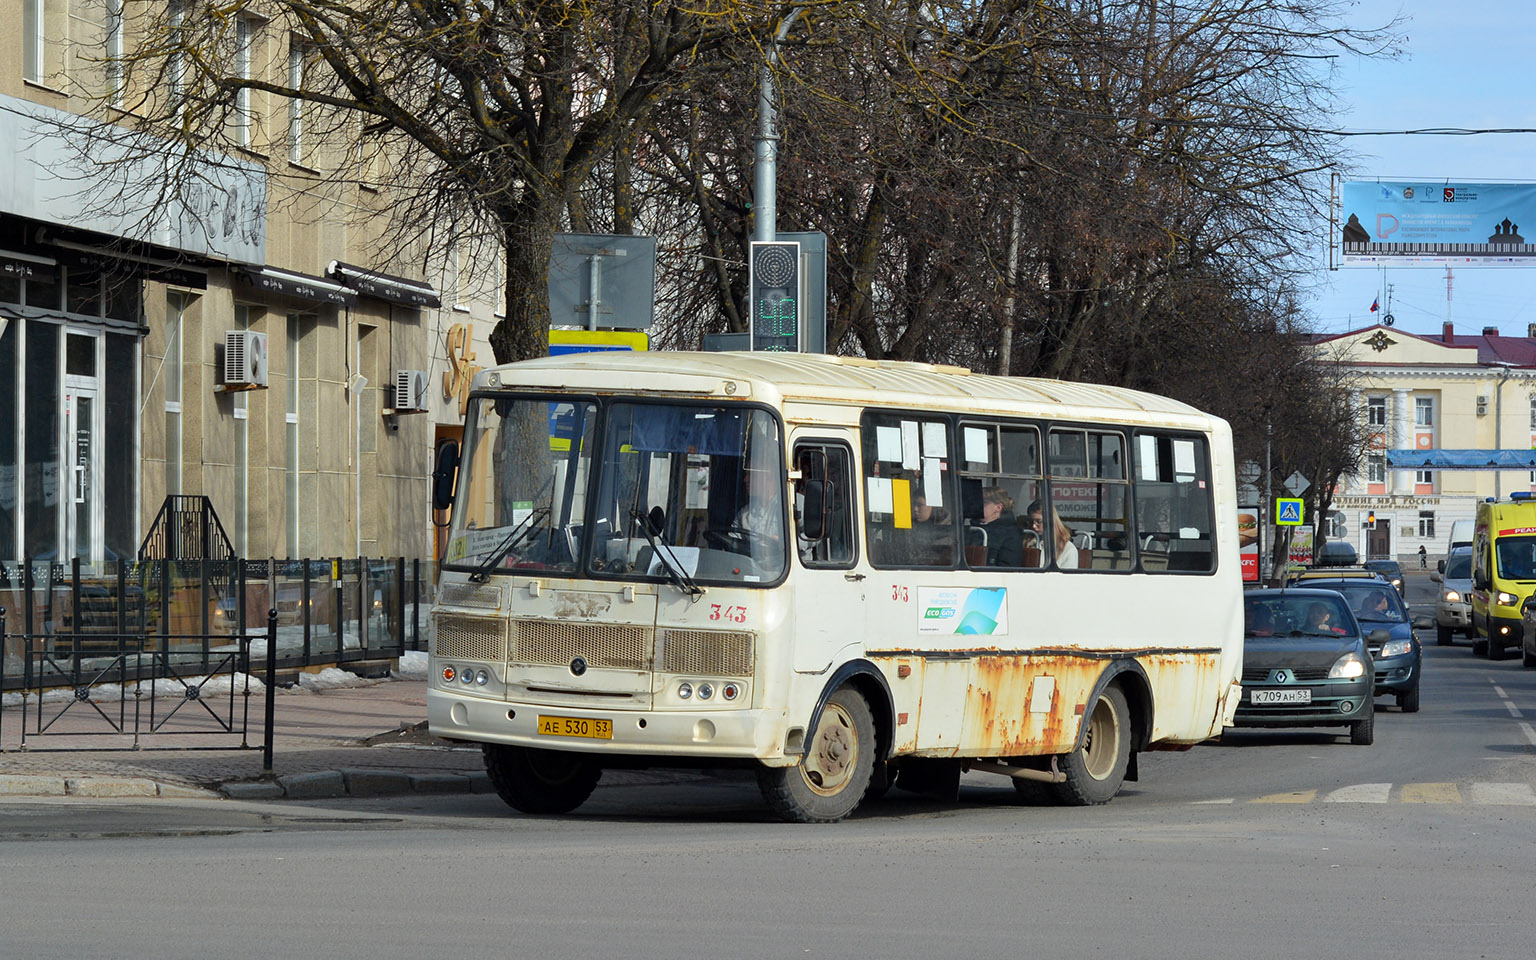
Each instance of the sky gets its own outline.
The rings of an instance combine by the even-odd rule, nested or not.
[[[1324,122],[1330,127],[1355,131],[1381,131],[1431,127],[1536,129],[1536,4],[1514,0],[1360,0],[1344,21],[1355,27],[1379,26],[1403,14],[1404,54],[1396,60],[1373,60],[1347,55],[1335,62],[1335,78],[1344,112]],[[1329,271],[1325,223],[1319,225],[1310,315],[1312,328],[1329,333],[1371,326],[1386,312],[1389,291],[1396,329],[1438,336],[1448,315],[1445,264],[1408,267],[1345,266]],[[1354,156],[1353,180],[1459,181],[1465,183],[1536,182],[1536,134],[1488,134],[1476,136],[1349,136],[1342,143]],[[1536,267],[1455,265],[1448,314],[1458,333],[1473,334],[1495,325],[1506,335],[1524,335],[1536,319]],[[1373,315],[1368,308],[1379,296],[1383,311]]]

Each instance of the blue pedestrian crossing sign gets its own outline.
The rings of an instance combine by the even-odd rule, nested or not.
[[[1304,514],[1304,501],[1299,498],[1276,498],[1276,524],[1281,525],[1302,525]]]

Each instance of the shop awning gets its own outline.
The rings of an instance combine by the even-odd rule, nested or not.
[[[441,306],[441,301],[432,287],[424,282],[385,274],[333,260],[326,271],[329,276],[360,294],[407,306],[435,308]]]
[[[248,284],[260,290],[288,297],[350,306],[358,302],[355,291],[327,279],[270,267],[244,266],[234,268],[235,275]]]
[[[1395,469],[1438,470],[1474,470],[1503,469],[1536,470],[1536,450],[1432,449],[1428,450],[1386,450],[1386,466]]]

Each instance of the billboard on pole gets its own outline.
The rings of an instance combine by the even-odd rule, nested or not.
[[[1464,183],[1452,181],[1372,181],[1344,183],[1340,192],[1341,210],[1333,229],[1342,264],[1427,263],[1536,264],[1536,244],[1526,237],[1536,237],[1536,183]]]

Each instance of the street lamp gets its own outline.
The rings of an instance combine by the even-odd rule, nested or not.
[[[1500,368],[1501,374],[1496,384],[1495,399],[1495,450],[1502,450],[1501,430],[1502,426],[1502,387],[1510,378],[1510,371],[1516,365],[1503,361],[1490,361],[1489,366]],[[1494,500],[1500,500],[1502,471],[1495,469],[1495,481]]]
[[[770,46],[760,73],[759,109],[759,129],[755,145],[754,188],[754,240],[770,242],[776,240],[776,165],[778,137],[776,125],[776,94],[772,71],[778,55],[778,45],[786,39],[789,30],[804,8],[797,6],[782,21]]]

